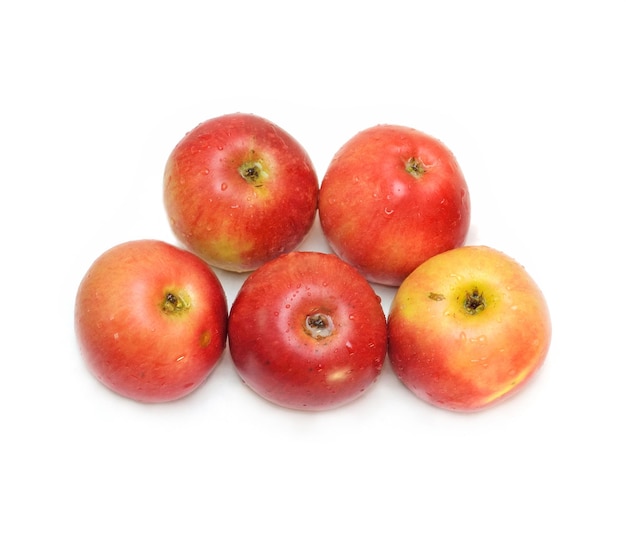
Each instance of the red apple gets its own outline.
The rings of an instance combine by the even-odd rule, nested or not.
[[[476,411],[493,405],[514,394],[524,386],[543,363],[547,355],[551,338],[551,321],[546,301],[538,286],[520,264],[501,252],[485,246],[466,246],[437,255],[422,264],[403,281],[391,304],[388,321],[390,363],[398,378],[420,398],[441,408],[462,411]]]
[[[227,303],[222,285],[208,265],[195,255],[163,242],[154,240],[139,240],[124,243],[109,249],[94,261],[79,285],[75,306],[75,329],[82,354],[95,377],[112,390],[124,396],[143,402],[165,402],[183,397],[198,387],[215,367],[225,348],[227,328]]]
[[[263,265],[245,280],[232,306],[229,321],[229,347],[235,366],[244,382],[261,396],[278,405],[300,410],[324,410],[340,406],[357,398],[376,380],[381,371],[386,354],[387,340],[386,321],[380,299],[366,280],[353,268],[334,255],[312,252],[292,252]]]
[[[341,147],[332,160],[322,181],[319,199],[320,220],[325,235],[333,251],[346,261],[354,266],[370,281],[396,287],[420,264],[433,255],[460,246],[464,243],[470,223],[470,200],[467,185],[458,163],[449,149],[436,139],[409,127],[390,125],[378,125],[360,132]]]
[[[318,179],[311,160],[301,145],[287,132],[264,118],[248,114],[236,113],[207,120],[186,134],[173,150],[167,161],[164,176],[164,204],[173,232],[186,247],[212,265],[226,270],[242,272],[254,270],[263,263],[297,247],[311,228],[317,211]]]

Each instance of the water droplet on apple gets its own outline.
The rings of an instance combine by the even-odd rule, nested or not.
[[[394,210],[387,207],[385,207],[384,210],[385,214],[388,216],[392,215],[394,212]]]
[[[222,151],[224,148],[224,146],[222,145],[218,145],[217,148],[218,150]]]
[[[355,315],[353,314],[349,314],[349,320],[353,320],[355,319]]]
[[[397,181],[393,183],[393,191],[400,196],[404,195],[406,191],[406,186],[403,182],[399,182]]]
[[[350,355],[354,355],[355,351],[354,352],[354,348],[350,341],[347,341],[345,345],[346,348],[349,354]]]
[[[227,190],[228,186],[226,182],[222,183],[220,189],[221,187],[221,191],[223,191]]]
[[[286,304],[285,307],[286,309],[290,309],[291,307],[291,305],[290,304]]]
[[[202,172],[204,175],[208,175],[210,171],[208,171],[210,170],[206,168],[205,169],[204,168]]]

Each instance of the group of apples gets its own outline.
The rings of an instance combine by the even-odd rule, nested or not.
[[[327,410],[355,400],[376,381],[388,356],[393,372],[416,396],[438,407],[460,411],[477,411],[497,403],[521,389],[546,359],[551,337],[550,315],[542,292],[523,267],[507,255],[488,246],[464,246],[470,222],[470,198],[465,178],[452,152],[438,140],[413,128],[382,124],[361,131],[337,150],[320,184],[309,155],[293,137],[268,119],[236,112],[202,122],[179,141],[166,162],[163,190],[166,215],[181,248],[159,240],[132,240],[109,249],[94,261],[79,285],[75,305],[75,329],[82,353],[93,374],[114,392],[142,402],[162,402],[182,398],[203,383],[219,361],[228,343],[234,366],[244,382],[259,395],[280,406],[306,410]],[[296,250],[313,226],[318,211],[321,227],[333,253]],[[230,309],[221,283],[212,267],[247,274]],[[397,287],[387,318],[372,283]]]

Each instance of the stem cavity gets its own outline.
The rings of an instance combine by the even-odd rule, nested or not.
[[[318,341],[331,336],[334,330],[334,325],[332,319],[329,315],[321,313],[315,313],[306,317],[304,325],[305,332]]]

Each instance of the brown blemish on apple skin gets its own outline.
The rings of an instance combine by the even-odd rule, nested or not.
[[[432,292],[430,293],[429,294],[429,299],[437,301],[441,301],[445,299],[445,296],[442,294]]]
[[[200,346],[203,348],[207,347],[211,342],[212,338],[211,333],[210,331],[204,331],[200,337]]]

